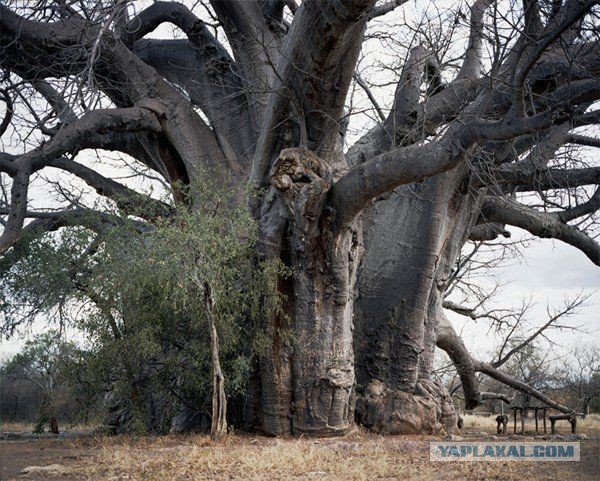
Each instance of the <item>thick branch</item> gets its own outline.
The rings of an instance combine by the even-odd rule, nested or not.
[[[423,46],[419,45],[411,50],[408,58],[403,68],[395,93],[393,107],[384,125],[385,129],[392,135],[392,145],[407,145],[413,143],[420,137],[415,129],[418,118],[418,109],[424,75],[428,69],[438,70],[438,68],[430,54]]]
[[[58,92],[47,82],[43,80],[37,80],[33,82],[34,88],[43,96],[51,107],[57,118],[61,121],[63,125],[67,125],[77,119],[77,116],[70,105],[66,101],[62,95]]]
[[[46,166],[60,169],[70,173],[82,179],[100,195],[110,198],[116,203],[118,207],[126,213],[135,215],[148,220],[152,220],[158,217],[167,217],[173,214],[173,210],[169,205],[129,188],[124,185],[109,178],[103,176],[94,170],[72,160],[66,157],[61,157],[47,163]]]
[[[202,164],[223,165],[225,160],[214,134],[181,93],[136,56],[121,42],[110,35],[104,35],[93,64],[96,83],[118,106],[129,106],[143,101],[157,111],[161,122],[163,135],[155,141],[171,182],[186,181],[194,177],[197,167]],[[99,27],[78,16],[50,23],[39,22],[23,18],[0,4],[0,44],[3,54],[0,58],[1,65],[32,81],[47,77],[61,77],[78,74],[89,69],[89,51],[98,39]]]
[[[331,194],[331,203],[337,214],[336,222],[341,226],[346,225],[374,198],[393,189],[399,185],[416,182],[456,167],[465,157],[469,148],[477,142],[485,140],[508,140],[523,134],[547,128],[564,120],[559,115],[558,119],[551,110],[528,118],[516,118],[511,115],[498,122],[487,122],[475,119],[465,119],[461,122],[455,121],[440,139],[423,145],[412,145],[382,154],[365,163],[358,165],[334,184]]]
[[[572,208],[566,210],[558,213],[560,220],[564,222],[568,222],[576,219],[593,213],[600,210],[600,182],[599,186],[589,200]]]
[[[474,308],[467,307],[448,300],[444,300],[442,304],[442,308],[451,310],[459,314],[464,316],[469,317],[474,320],[478,318]]]
[[[524,84],[528,74],[535,64],[542,56],[546,49],[551,45],[566,31],[575,23],[588,13],[593,6],[597,4],[597,0],[573,0],[563,7],[565,13],[561,22],[557,25],[550,24],[540,39],[536,40],[532,49],[528,53],[522,65],[517,65],[512,85],[513,93],[513,100],[512,105],[518,112],[522,113],[523,105],[523,99],[525,92]]]
[[[7,91],[3,90],[0,90],[0,98],[5,104],[5,114],[0,124],[0,138],[5,133],[12,120],[14,112],[14,108],[12,99]]]
[[[283,146],[282,139],[286,133],[298,138],[296,142],[307,147],[329,163],[332,159],[335,147],[339,146],[340,120],[362,42],[366,21],[366,15],[375,0],[346,0],[342,2],[326,2],[314,1],[304,2],[298,10],[291,28],[287,35],[280,61],[277,67],[278,75],[262,126],[261,135],[254,156],[252,175],[252,187],[259,191],[268,185],[268,172]],[[284,123],[289,124],[290,114],[294,114],[295,127],[285,127]],[[252,210],[256,214],[260,198],[253,198]]]
[[[263,117],[269,93],[275,77],[274,67],[278,62],[281,45],[280,32],[273,28],[274,24],[269,24],[260,9],[258,2],[221,0],[211,0],[211,4],[225,31],[241,73],[247,85],[246,91],[254,121],[259,122]]]
[[[552,189],[565,189],[578,187],[588,185],[600,185],[600,167],[589,167],[591,168],[571,169],[549,169],[538,171],[523,171],[519,169],[505,168],[493,172],[493,182],[500,184],[509,184],[516,187],[518,191],[540,191]]]
[[[524,382],[514,378],[498,370],[488,363],[482,362],[477,362],[475,365],[476,370],[514,389],[531,396],[541,401],[550,407],[565,413],[571,413],[573,410],[554,401],[536,389]]]
[[[239,169],[234,165],[238,161],[244,168],[249,169],[255,144],[258,136],[256,123],[251,116],[246,95],[246,86],[240,73],[238,67],[218,41],[211,36],[203,39],[202,46],[197,46],[186,40],[166,40],[144,39],[137,41],[134,45],[134,51],[136,55],[170,81],[184,89],[194,104],[200,108],[210,121],[220,146],[234,172]]]
[[[202,37],[204,36],[213,37],[208,30],[203,22],[190,10],[184,4],[168,1],[160,1],[154,3],[128,22],[125,26],[121,34],[121,38],[127,45],[133,45],[135,41],[140,39],[157,28],[163,23],[169,22],[178,27],[185,33],[192,42],[199,46],[203,46]]]
[[[467,350],[463,342],[445,316],[441,316],[437,341],[437,346],[447,352],[454,363],[459,374],[465,397],[465,403],[468,410],[481,404],[482,396],[479,390],[479,384],[476,373],[480,372],[518,391],[528,394],[549,406],[562,412],[568,413],[573,410],[554,401],[533,387],[500,371],[488,363],[478,361],[474,359]]]
[[[471,8],[470,31],[469,40],[462,66],[457,78],[465,77],[473,79],[479,77],[481,73],[481,56],[484,24],[483,19],[485,12],[495,0],[477,0]]]
[[[600,245],[594,240],[578,229],[565,223],[561,217],[561,213],[549,213],[539,212],[527,206],[498,197],[488,197],[482,208],[482,216],[486,221],[499,222],[519,227],[541,238],[552,238],[560,240],[573,246],[585,253],[593,263],[600,266]]]
[[[78,120],[59,130],[53,139],[19,158],[15,169],[11,191],[11,202],[7,221],[0,239],[0,253],[4,253],[19,239],[26,214],[29,179],[32,172],[41,168],[51,161],[60,157],[66,153],[73,154],[85,148],[98,147],[92,143],[99,137],[93,134],[115,131],[149,131],[157,133],[162,132],[159,122],[153,113],[143,108],[134,107],[123,109],[103,109],[90,112]]]
[[[469,240],[474,241],[489,241],[497,239],[500,235],[506,238],[511,238],[511,233],[506,230],[506,226],[503,224],[495,222],[485,222],[483,223],[477,224],[470,228]]]
[[[162,128],[155,114],[146,108],[136,107],[117,109],[100,109],[88,112],[75,122],[59,130],[57,134],[49,141],[28,153],[21,156],[18,162],[23,163],[30,162],[31,167],[36,170],[66,153],[73,154],[86,148],[100,148],[104,144],[98,145],[97,142],[102,142],[101,136],[95,134],[105,135],[111,132],[152,132],[156,134],[162,133]]]
[[[389,0],[381,5],[375,8],[370,12],[368,16],[369,20],[371,20],[385,15],[393,11],[400,6],[406,3],[409,0]]]
[[[501,393],[487,392],[481,392],[481,399],[482,401],[491,400],[501,400],[507,404],[511,404],[511,400],[505,395]]]
[[[584,146],[595,147],[600,147],[600,139],[598,138],[575,134],[570,134],[568,137],[568,142],[571,143],[580,145]]]
[[[46,167],[54,167],[70,173],[83,180],[99,194],[114,200],[120,208],[128,212],[136,206],[145,206],[148,212],[136,212],[139,216],[151,218],[170,215],[171,210],[168,205],[160,201],[155,200],[100,174],[94,170],[67,157],[63,156],[43,163],[36,164],[31,173],[38,171]],[[18,156],[0,152],[0,172],[4,172],[13,177],[17,174],[19,165]],[[88,145],[94,144],[88,140]],[[101,147],[106,147],[104,142]]]
[[[465,399],[465,408],[472,409],[481,404],[481,394],[479,388],[479,381],[476,374],[475,363],[462,340],[446,317],[443,314],[439,316],[438,335],[436,345],[447,353],[454,364],[461,381],[462,386]]]

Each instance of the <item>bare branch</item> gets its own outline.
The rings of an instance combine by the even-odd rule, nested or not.
[[[0,138],[5,133],[11,122],[14,113],[13,104],[11,97],[7,91],[2,89],[0,92],[1,99],[5,104],[5,114],[0,125]]]
[[[504,364],[515,354],[525,347],[529,345],[545,331],[559,320],[573,314],[576,309],[584,304],[589,299],[590,295],[585,296],[579,295],[565,306],[564,308],[553,315],[541,326],[530,335],[507,352],[498,359],[490,364],[493,368],[498,368]]]
[[[584,146],[595,147],[600,147],[600,139],[592,137],[582,135],[574,134],[570,134],[568,137],[568,142],[571,143],[580,145]]]
[[[493,4],[495,0],[477,0],[471,8],[470,31],[469,40],[462,66],[458,75],[458,78],[464,77],[474,79],[479,77],[481,73],[481,55],[484,23],[483,18],[486,10]]]
[[[359,86],[364,90],[375,109],[379,117],[382,122],[386,120],[386,117],[383,112],[379,104],[375,98],[371,90],[367,84],[358,73],[354,73],[354,78]]]
[[[371,10],[368,16],[370,20],[383,16],[393,11],[400,6],[407,2],[409,0],[389,0],[381,5]]]
[[[44,166],[49,162],[60,157],[66,153],[75,153],[82,149],[96,146],[88,144],[98,138],[94,134],[103,132],[116,131],[150,131],[156,133],[162,133],[161,127],[155,115],[146,109],[135,107],[123,109],[102,109],[90,112],[81,118],[60,130],[52,140],[20,157],[15,170],[11,192],[10,208],[6,225],[0,239],[0,253],[4,253],[19,239],[26,214],[29,179],[32,172]]]
[[[600,265],[600,245],[594,240],[578,229],[565,223],[560,217],[561,213],[547,213],[539,212],[534,209],[503,198],[488,197],[482,209],[482,217],[488,221],[504,223],[522,228],[541,238],[554,238],[574,246],[586,254],[595,265]]]

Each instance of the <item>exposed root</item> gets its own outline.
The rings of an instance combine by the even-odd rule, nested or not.
[[[371,381],[358,396],[356,407],[356,418],[357,422],[378,433],[385,434],[418,434],[422,433],[433,434],[441,432],[452,433],[457,425],[458,418],[451,401],[450,395],[441,385],[429,380],[423,379],[418,382],[417,392],[413,393],[389,388],[383,383],[377,380]]]

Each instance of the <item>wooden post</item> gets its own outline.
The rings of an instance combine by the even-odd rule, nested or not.
[[[525,422],[524,413],[523,409],[520,410],[521,418],[521,435],[525,436]]]
[[[547,408],[544,407],[543,410],[543,422],[544,434],[548,433],[547,432],[547,421],[546,423]]]
[[[513,408],[514,420],[514,430],[513,430],[515,435],[516,435],[517,417],[517,408]]]
[[[577,420],[575,416],[573,416],[570,421],[571,423],[571,428],[572,434],[575,434],[576,432],[576,428]]]
[[[551,434],[555,434],[555,424],[556,420],[551,417],[550,419],[551,423]]]
[[[534,408],[535,422],[535,427],[536,435],[538,432],[538,407]]]

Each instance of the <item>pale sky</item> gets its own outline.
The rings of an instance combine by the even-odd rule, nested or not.
[[[551,339],[567,348],[578,342],[600,342],[600,268],[594,265],[583,253],[571,246],[559,241],[543,239],[536,239],[532,244],[522,250],[524,260],[516,260],[511,264],[494,270],[492,275],[506,285],[496,298],[495,306],[506,308],[519,306],[523,300],[533,299],[537,304],[531,311],[531,323],[538,326],[548,319],[547,306],[562,307],[565,297],[574,298],[582,291],[591,294],[586,306],[579,309],[579,313],[569,318],[567,324],[573,326],[584,326],[586,333],[567,331],[553,331],[548,335]],[[469,350],[482,360],[489,357],[487,353],[497,345],[498,338],[489,332],[489,322],[483,320],[476,322],[454,313],[450,311],[449,316],[457,330],[463,329],[463,338]],[[532,237],[527,233],[519,229],[509,227],[514,239],[523,236]]]

